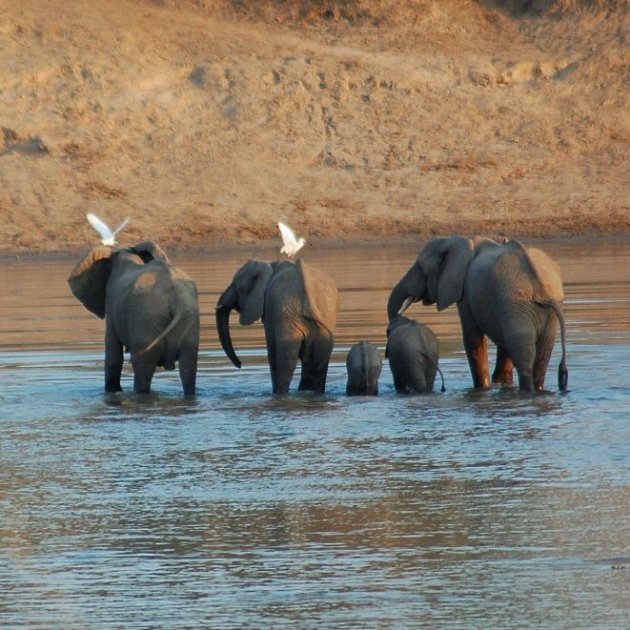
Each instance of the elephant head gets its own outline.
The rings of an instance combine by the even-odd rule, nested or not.
[[[427,243],[412,266],[392,290],[387,304],[388,320],[392,319],[403,312],[412,303],[422,301],[424,305],[437,304],[437,310],[442,310],[461,299],[468,265],[474,256],[474,245],[470,239],[458,236],[446,238],[434,238]]]
[[[270,263],[257,260],[250,260],[237,271],[232,281],[219,298],[216,308],[216,320],[219,339],[223,349],[226,354],[237,368],[241,368],[241,362],[234,350],[231,339],[229,327],[229,319],[231,311],[235,310],[240,314],[238,322],[242,325],[250,325],[262,318],[264,309],[264,296],[267,285],[275,270]]]
[[[74,296],[90,311],[102,319],[105,317],[106,303],[106,288],[114,262],[119,258],[141,265],[145,264],[151,260],[159,259],[167,263],[169,262],[165,252],[155,243],[150,241],[144,241],[131,248],[119,248],[108,246],[98,246],[91,250],[75,267],[71,273],[68,282]]]

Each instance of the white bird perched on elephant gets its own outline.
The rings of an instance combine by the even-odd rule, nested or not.
[[[86,217],[91,225],[100,235],[102,240],[101,241],[104,246],[114,246],[116,243],[116,235],[125,227],[128,222],[130,217],[127,217],[113,232],[105,222],[95,215],[87,212]]]
[[[280,251],[290,257],[294,256],[306,243],[305,239],[301,237],[298,239],[292,229],[282,222],[278,222],[278,224],[283,242],[283,246]]]

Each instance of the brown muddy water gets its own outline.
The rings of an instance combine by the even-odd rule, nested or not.
[[[560,262],[565,279],[570,389],[565,395],[554,391],[559,342],[547,376],[548,393],[532,396],[505,389],[473,393],[455,309],[440,312],[414,304],[407,314],[430,325],[439,339],[447,392],[421,397],[397,396],[387,364],[383,367],[378,398],[345,397],[345,353],[354,342],[366,338],[384,348],[387,294],[418,252],[411,244],[305,250],[304,259],[325,269],[336,279],[342,297],[339,329],[325,396],[272,397],[261,324],[241,329],[233,321],[233,340],[244,366],[238,372],[221,352],[214,328],[214,303],[248,253],[172,256],[199,284],[203,325],[197,399],[183,400],[176,372],[157,372],[151,396],[134,396],[127,365],[121,395],[103,394],[103,324],[72,298],[65,280],[75,260],[6,261],[0,267],[0,626],[5,627],[85,628],[296,627],[341,628],[478,627],[613,628],[630,627],[630,259],[630,243],[569,241],[538,244]],[[272,249],[255,252],[256,257],[276,257]]]

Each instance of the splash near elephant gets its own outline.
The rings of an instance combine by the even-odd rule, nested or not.
[[[219,298],[216,308],[216,323],[219,339],[226,354],[237,368],[242,366],[233,348],[229,326],[229,317],[232,309],[240,313],[240,325],[250,325],[261,319],[264,326],[268,359],[271,375],[273,394],[287,394],[298,360],[301,362],[301,377],[298,389],[324,393],[329,362],[333,347],[336,323],[339,307],[338,292],[334,282],[328,275],[299,259],[296,263],[287,261],[270,263],[253,259],[244,264],[235,274],[232,281]]]
[[[200,327],[197,289],[195,284],[183,271],[171,265],[164,251],[154,242],[143,242],[133,247],[121,248],[106,246],[96,247],[76,265],[68,280],[72,293],[90,311],[100,318],[105,318],[105,391],[110,392],[122,391],[120,382],[124,350],[129,352],[134,375],[134,392],[148,394],[156,367],[173,370],[177,361],[184,394],[191,397],[195,392]]]
[[[539,249],[525,247],[515,240],[499,243],[487,238],[452,236],[432,239],[426,243],[414,263],[393,289],[389,297],[387,309],[390,321],[413,303],[421,300],[424,305],[436,304],[440,311],[456,303],[462,328],[464,344],[475,388],[489,388],[492,383],[512,384],[513,368],[517,371],[520,389],[526,391],[542,391],[558,327],[561,333],[562,355],[558,370],[558,386],[561,391],[567,388],[566,340],[565,323],[561,305],[564,295],[560,269],[554,261]],[[497,362],[491,381],[489,372],[487,338],[497,345]]]

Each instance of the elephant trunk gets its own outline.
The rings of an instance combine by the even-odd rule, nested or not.
[[[406,274],[397,284],[392,290],[387,305],[388,320],[390,321],[403,312],[412,302],[417,301],[417,299],[409,289],[408,274]]]
[[[234,350],[231,339],[229,327],[229,319],[231,311],[236,307],[237,301],[236,289],[231,285],[220,297],[217,304],[215,313],[217,332],[222,348],[227,356],[237,368],[241,369],[241,362]]]

